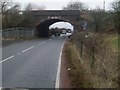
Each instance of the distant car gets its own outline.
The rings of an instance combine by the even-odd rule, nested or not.
[[[54,36],[60,36],[60,33],[55,33]]]
[[[66,30],[62,30],[62,34],[66,34]]]
[[[72,32],[71,29],[67,29],[67,33],[71,33]]]

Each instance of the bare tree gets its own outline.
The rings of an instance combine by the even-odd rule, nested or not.
[[[20,8],[21,8],[19,3],[13,3],[12,1],[8,0],[3,0],[0,2],[1,6],[0,9],[1,7],[2,17],[2,23],[3,21],[2,27],[5,28],[9,28],[17,26],[18,22],[19,24],[20,19],[20,15],[19,14]]]
[[[45,10],[47,8],[44,6],[39,6],[35,4],[30,3],[29,2],[25,8],[25,11],[38,10]]]
[[[120,1],[119,1],[115,0],[117,1],[112,2],[112,7],[117,13],[119,11],[120,13]]]
[[[119,31],[120,27],[120,1],[118,0],[119,1],[116,0],[116,1],[112,3],[112,7],[114,10],[114,16],[113,17],[116,29],[117,29],[118,33],[120,33],[120,29]]]
[[[105,11],[99,8],[98,8],[94,10],[91,10],[90,14],[92,17],[93,21],[93,25],[94,29],[96,32],[101,31],[101,29],[103,26],[104,19],[106,16],[106,15]]]
[[[32,10],[43,10],[46,8],[43,6],[38,6],[30,3],[25,7],[25,11],[20,14],[21,10],[21,7],[19,3],[15,3],[10,1],[11,0],[4,0],[0,1],[1,6],[0,9],[2,13],[2,23],[3,21],[2,27],[5,28],[21,27],[34,27],[34,20],[30,13]]]
[[[28,6],[25,7],[25,11],[31,11],[33,8],[34,7],[33,4],[30,3],[26,5]]]
[[[34,19],[34,18],[31,14],[32,11],[37,10],[45,10],[46,7],[44,6],[38,6],[34,4],[30,3],[28,3],[25,8],[25,10],[22,15],[23,17],[22,22],[20,24],[21,27],[32,27],[30,28],[34,27],[34,22],[35,24]]]
[[[1,0],[0,3],[0,13],[1,11],[3,15],[4,14],[8,12],[9,12],[9,10],[17,6],[16,5],[15,3],[14,3],[10,0]]]
[[[62,10],[80,10],[80,11],[88,9],[87,8],[87,7],[84,3],[80,2],[69,2],[67,6],[62,8],[64,9]]]
[[[9,22],[11,26],[9,27],[17,27],[21,21],[21,17],[22,18],[20,14],[20,10],[21,8],[19,3],[17,3],[13,6],[15,7],[13,7],[9,10],[9,14],[10,20]]]

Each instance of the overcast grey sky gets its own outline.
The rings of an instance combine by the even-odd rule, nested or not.
[[[45,6],[47,10],[60,10],[63,8],[61,7],[67,6],[68,2],[73,1],[79,1],[85,3],[88,7],[92,8],[96,8],[98,6],[102,8],[103,6],[103,2],[105,1],[106,3],[106,9],[107,9],[111,8],[109,6],[110,2],[113,2],[114,0],[15,0],[13,1],[21,3],[22,7],[23,8],[26,4],[30,3],[42,6]]]

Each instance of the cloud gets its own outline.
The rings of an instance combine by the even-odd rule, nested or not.
[[[55,28],[56,27],[61,28],[65,28],[73,30],[73,27],[70,23],[66,22],[58,22],[53,24],[49,27],[51,28]]]
[[[38,5],[42,5],[43,7],[43,5],[47,7],[48,10],[56,10],[54,9],[58,10],[57,9],[59,10],[63,8],[61,7],[67,6],[68,2],[71,1],[80,1],[85,3],[85,5],[86,3],[88,7],[92,8],[96,8],[96,6],[98,6],[102,8],[103,6],[103,2],[106,1],[106,7],[108,8],[110,2],[115,1],[113,0],[13,0],[16,2],[20,2],[23,8],[24,6],[25,8],[26,4],[31,3]]]

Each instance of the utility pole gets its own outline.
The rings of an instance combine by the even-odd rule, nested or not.
[[[103,9],[105,12],[105,3],[106,5],[105,1],[106,0],[104,0],[103,5]]]

